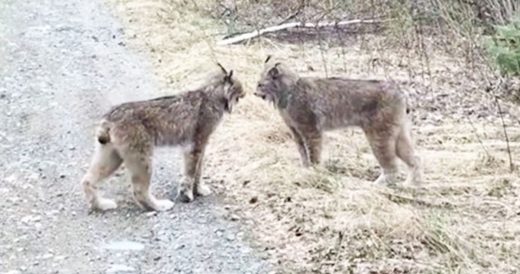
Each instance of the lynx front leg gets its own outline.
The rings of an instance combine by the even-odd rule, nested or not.
[[[310,161],[305,143],[304,142],[303,138],[299,132],[293,127],[291,126],[289,127],[293,136],[293,138],[297,146],[303,166],[307,167],[310,166]]]
[[[184,174],[179,187],[178,194],[178,199],[184,202],[191,202],[194,198],[194,193],[199,186],[201,173],[200,168],[202,164],[202,158],[204,151],[204,145],[196,144],[184,153]]]
[[[201,181],[201,177],[203,161],[204,156],[205,152],[205,145],[204,145],[199,155],[196,168],[194,179],[194,194],[200,196],[207,196],[211,194],[211,189],[205,183]]]
[[[300,131],[305,133],[303,134],[304,138],[304,142],[307,149],[308,155],[308,157],[312,165],[316,165],[320,163],[321,152],[322,146],[322,134],[318,129],[313,127],[314,128],[307,128],[306,131]]]

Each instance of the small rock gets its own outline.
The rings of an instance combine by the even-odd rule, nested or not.
[[[65,174],[61,174],[60,173],[59,178],[63,179],[67,177],[66,176]]]
[[[45,260],[49,259],[53,257],[53,255],[49,253],[45,254],[41,257],[41,258]]]
[[[68,257],[66,256],[57,256],[52,260],[57,261],[61,261],[66,259]]]
[[[138,242],[123,240],[125,241],[116,241],[103,245],[104,250],[105,249],[116,250],[126,250],[139,251],[144,249],[144,245]]]
[[[157,212],[155,211],[151,211],[144,214],[148,217],[150,217],[157,216]]]
[[[124,265],[116,264],[113,265],[109,268],[106,273],[110,273],[127,272],[132,272],[136,270],[132,267]]]
[[[227,240],[230,241],[234,241],[236,237],[235,236],[234,234],[228,234],[226,237]]]
[[[237,215],[234,214],[230,216],[230,220],[232,221],[236,221],[240,220],[240,217]]]

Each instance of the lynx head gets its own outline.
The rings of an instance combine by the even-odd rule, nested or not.
[[[222,93],[224,104],[225,110],[230,114],[234,106],[239,100],[245,96],[245,93],[243,89],[242,85],[240,81],[233,77],[233,70],[228,71],[219,63],[217,63],[221,70],[221,74],[219,75],[218,84]]]
[[[254,94],[262,99],[273,103],[279,107],[281,102],[285,101],[288,94],[298,79],[298,76],[283,64],[280,62],[274,62],[269,55],[265,61],[265,65],[256,89]]]

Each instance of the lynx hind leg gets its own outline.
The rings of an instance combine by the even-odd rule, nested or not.
[[[125,165],[130,172],[134,198],[139,206],[146,210],[163,211],[169,210],[173,207],[174,203],[167,199],[158,199],[150,193],[150,186],[152,170],[151,163],[151,152],[126,152],[123,157]]]
[[[371,147],[373,153],[375,157],[378,161],[382,169],[382,172],[378,178],[374,182],[375,184],[382,185],[391,185],[395,184],[397,171],[397,162],[396,147],[397,131],[394,127],[390,127],[383,130],[373,130],[366,132],[366,135]]]
[[[88,170],[82,179],[81,183],[88,203],[91,208],[103,211],[117,208],[116,202],[110,199],[104,198],[98,193],[97,186],[101,181],[111,175],[121,164],[122,160],[117,152],[112,145],[106,145],[96,144],[95,152]]]
[[[401,128],[399,134],[397,138],[396,147],[397,156],[407,164],[409,170],[407,178],[405,184],[412,185],[416,185],[422,183],[421,159],[416,155],[411,136],[411,130],[409,124],[404,124]]]

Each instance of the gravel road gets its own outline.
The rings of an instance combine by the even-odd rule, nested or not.
[[[156,80],[147,61],[129,50],[121,39],[123,30],[101,1],[4,0],[0,2],[0,251],[0,273],[267,273],[268,264],[241,240],[242,234],[236,224],[222,220],[218,198],[208,197],[189,204],[177,203],[173,210],[159,214],[142,212],[131,200],[126,174],[122,172],[101,186],[108,196],[116,198],[120,208],[113,212],[88,214],[79,183],[92,154],[93,126],[102,113],[112,105],[124,101],[151,97],[157,91]],[[174,197],[179,174],[177,150],[162,149],[155,155],[154,192],[160,197]]]

